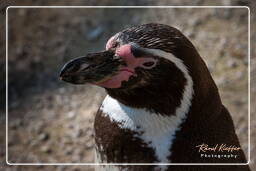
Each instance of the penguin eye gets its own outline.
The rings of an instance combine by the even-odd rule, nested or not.
[[[152,61],[147,62],[143,63],[143,66],[148,67],[150,67],[154,65],[155,63]]]

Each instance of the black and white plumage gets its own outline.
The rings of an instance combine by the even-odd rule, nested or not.
[[[204,143],[209,145],[224,144],[240,147],[239,142],[234,130],[233,122],[227,109],[222,105],[217,88],[204,62],[190,41],[178,30],[170,26],[159,24],[147,24],[129,28],[116,34],[107,42],[106,51],[90,54],[85,57],[76,58],[64,66],[60,75],[63,80],[76,84],[82,84],[88,82],[105,88],[108,94],[97,113],[95,120],[95,131],[96,155],[98,162],[109,163],[242,163],[246,161],[243,151],[239,150],[232,152],[238,158],[202,158],[196,146]],[[193,170],[197,171],[206,170],[249,170],[249,166],[178,166],[157,165],[153,166],[105,166],[100,169],[107,170],[173,170],[182,171]]]

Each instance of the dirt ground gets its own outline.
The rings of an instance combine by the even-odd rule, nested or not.
[[[247,8],[237,9],[213,9],[209,8],[193,9],[189,8],[157,9],[109,9],[105,8],[93,9],[86,8],[72,9],[21,9],[9,8],[8,13],[8,153],[8,162],[13,163],[79,163],[94,162],[94,152],[93,129],[94,115],[106,93],[103,89],[95,86],[87,85],[75,86],[59,81],[58,74],[62,65],[70,59],[87,53],[104,49],[106,41],[115,33],[127,27],[151,22],[167,24],[178,28],[192,41],[207,64],[219,89],[222,100],[232,115],[238,136],[246,155],[248,150],[248,20],[248,12]],[[1,38],[0,53],[2,57],[0,61],[1,80],[0,123],[0,169],[11,171],[56,170],[65,171],[94,170],[92,166],[10,166],[2,165],[5,161],[5,84],[5,40]],[[256,142],[255,130],[256,126],[255,108],[256,80],[256,56],[255,43],[256,37],[255,30],[255,14],[251,12],[251,120],[251,158],[250,165],[252,170],[256,170],[256,150],[255,146]],[[247,5],[255,10],[256,4],[248,1],[226,0],[219,4],[214,4],[209,0],[198,0],[193,4],[176,0],[170,4],[165,1],[142,1],[126,1],[123,5]],[[9,5],[71,5],[71,3],[61,2],[23,0],[25,1],[0,1],[1,25],[1,37],[5,37],[4,26],[5,7]],[[76,0],[74,5],[117,5],[106,0],[96,1],[90,1],[86,4],[81,0]]]

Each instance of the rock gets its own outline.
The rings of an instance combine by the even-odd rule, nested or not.
[[[92,128],[88,128],[86,131],[86,135],[90,137],[93,137],[94,135],[94,130]]]
[[[67,92],[66,88],[62,87],[60,88],[59,89],[59,93],[63,95],[64,94]]]
[[[102,26],[98,26],[98,27],[94,29],[86,35],[86,37],[89,41],[94,40],[98,38],[99,38],[99,37],[103,32],[104,30]]]
[[[93,145],[92,141],[88,141],[87,143],[86,141],[85,148],[88,149],[92,149],[94,147],[94,143]]]
[[[234,5],[243,6],[250,6],[250,0],[239,0],[235,1]]]
[[[81,169],[79,168],[74,168],[74,170],[72,171],[81,171]]]
[[[39,141],[47,141],[49,139],[50,135],[47,133],[41,133],[38,138]]]
[[[228,80],[224,77],[221,77],[215,80],[215,81],[218,86],[220,86],[228,84]]]
[[[203,22],[198,18],[195,18],[193,17],[188,21],[189,23],[188,22],[189,26],[194,27],[199,25]]]
[[[59,166],[55,169],[58,171],[65,171],[67,168],[67,166]]]
[[[43,165],[37,165],[36,168],[41,169],[45,168],[45,166]],[[40,162],[41,161],[37,162],[40,163]]]
[[[71,144],[73,143],[72,138],[69,137],[71,136],[66,135],[62,137],[62,142],[64,145]]]
[[[38,145],[39,144],[38,140],[31,140],[30,142],[29,140],[29,145],[33,147],[34,146]]]
[[[219,57],[222,57],[220,58],[224,57],[224,56],[226,52],[226,48],[225,47],[227,46],[228,42],[227,38],[224,38],[224,37],[220,39],[219,43],[218,47],[219,45]]]
[[[42,120],[37,123],[38,124],[33,125],[33,128],[32,128],[35,132],[37,134],[41,134],[43,131],[45,125],[43,121],[42,123]]]
[[[222,0],[223,7],[224,6],[231,6],[232,4],[231,5],[231,0]]]
[[[243,105],[243,101],[241,100],[235,100],[234,103],[236,106],[242,106]]]
[[[45,145],[41,147],[41,151],[45,153],[49,153],[48,154],[52,152],[52,150],[50,146],[49,145]]]
[[[243,72],[239,71],[235,73],[236,78],[239,79],[243,78],[244,75]]]
[[[19,107],[20,103],[19,101],[13,101],[15,102],[11,102],[9,106],[11,108],[15,108]]]
[[[230,59],[229,61],[228,59],[227,66],[230,68],[236,68],[238,65],[236,61],[232,59]]]
[[[64,148],[64,153],[65,155],[69,155],[73,154],[73,148],[71,146],[67,146],[69,147]]]
[[[75,125],[74,127],[74,124],[71,122],[68,123],[64,126],[68,129],[74,129]]]
[[[203,1],[201,0],[196,0],[194,1],[195,5],[199,5],[197,6],[202,5]]]
[[[18,119],[16,119],[16,120],[9,123],[9,127],[12,129],[15,129],[23,125],[23,124],[22,120]]]
[[[75,162],[79,162],[80,161],[82,156],[83,156],[83,150],[77,148],[75,149],[74,149],[72,157],[72,161]]]
[[[80,129],[76,130],[75,134],[75,138],[78,138],[82,136],[83,135],[83,131],[80,127]]]
[[[73,119],[76,115],[77,114],[73,111],[69,111],[71,112],[68,112],[67,116],[69,119]]]
[[[15,143],[11,140],[9,140],[8,143],[8,147],[15,145]]]
[[[51,110],[47,110],[46,112],[48,116],[47,119],[50,120],[55,120],[57,117],[57,115],[55,111]]]
[[[232,16],[232,11],[230,10],[233,10],[228,8],[222,9],[217,8],[217,9],[214,10],[214,16],[215,16],[221,19],[226,19],[227,20],[231,18]]]

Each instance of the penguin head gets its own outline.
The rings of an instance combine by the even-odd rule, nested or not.
[[[70,61],[63,67],[60,74],[60,78],[68,83],[79,84],[90,83],[109,89],[129,90],[135,88],[142,88],[151,85],[157,85],[166,80],[172,79],[173,85],[182,87],[185,81],[184,72],[183,74],[182,69],[186,69],[185,61],[174,55],[179,53],[179,48],[184,51],[184,47],[194,49],[193,45],[183,40],[185,37],[181,32],[174,28],[169,26],[158,24],[147,24],[139,26],[128,28],[116,34],[107,41],[105,51],[88,54],[86,56],[77,58]],[[184,65],[182,68],[176,65]],[[179,46],[183,45],[183,49]]]

